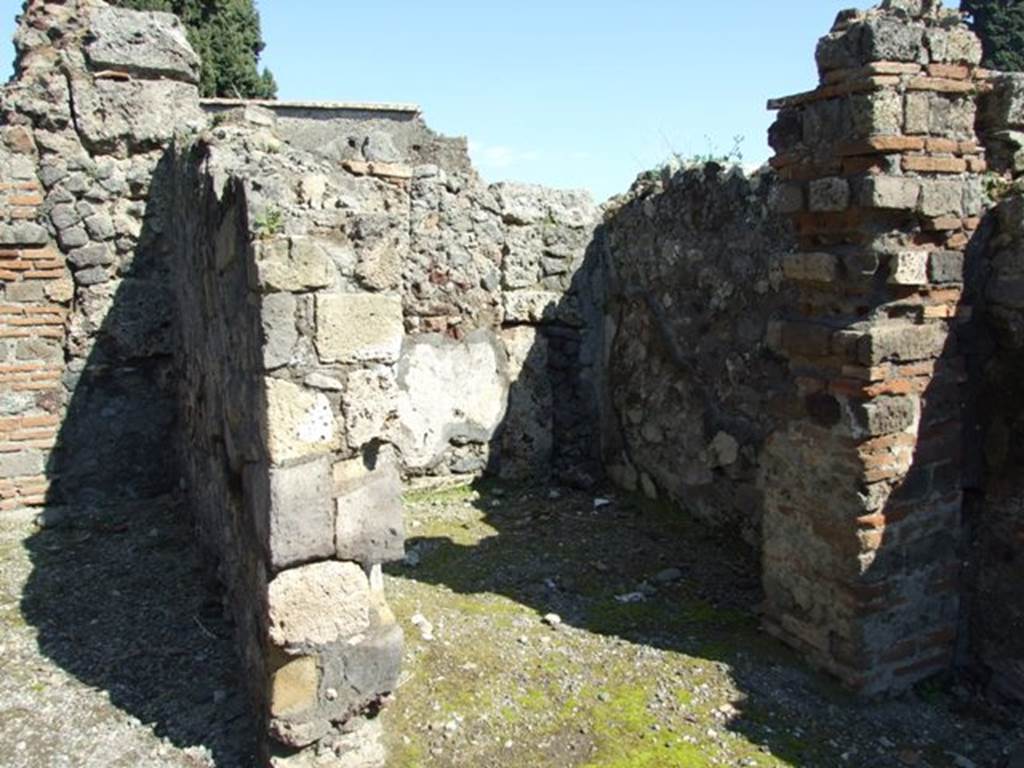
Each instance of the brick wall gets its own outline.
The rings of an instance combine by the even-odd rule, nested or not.
[[[68,275],[62,255],[50,242],[43,224],[43,187],[35,176],[36,149],[31,128],[17,124],[3,129],[0,150],[0,332],[0,511],[43,504],[50,486],[46,470],[49,454],[55,445],[65,398],[62,380],[64,365],[63,347],[70,295]]]
[[[816,50],[822,84],[814,91],[770,102],[780,112],[770,134],[776,154],[771,163],[787,181],[776,202],[795,219],[800,248],[783,267],[800,292],[791,317],[774,328],[774,344],[787,356],[798,393],[789,422],[773,436],[764,467],[766,490],[763,557],[767,628],[855,688],[869,693],[902,688],[951,665],[959,618],[959,557],[962,492],[962,392],[966,372],[957,343],[957,329],[971,314],[962,302],[964,250],[981,220],[984,157],[974,132],[975,92],[984,88],[989,73],[979,69],[980,45],[955,14],[930,3],[887,2],[869,12],[843,12]]]

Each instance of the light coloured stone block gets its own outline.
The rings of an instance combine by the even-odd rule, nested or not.
[[[924,251],[905,251],[894,254],[890,261],[890,271],[888,282],[897,285],[920,286],[928,283],[928,253]]]
[[[277,575],[268,585],[268,597],[269,639],[276,647],[285,648],[327,644],[357,635],[367,630],[370,620],[371,597],[368,580],[362,568],[352,562],[324,561],[287,570]]]
[[[393,419],[397,416],[398,402],[398,388],[396,375],[392,366],[378,366],[370,369],[360,369],[349,372],[343,396],[343,406],[347,443],[352,448],[358,448],[384,435]]]
[[[298,333],[295,320],[297,302],[295,296],[289,293],[275,293],[266,295],[262,298],[261,321],[263,336],[263,357],[265,369],[271,370],[286,365],[290,362],[293,350],[298,340]]]
[[[72,80],[74,116],[81,135],[88,147],[144,146],[148,147],[167,142],[173,137],[176,128],[197,127],[205,124],[206,119],[199,107],[197,90],[193,85],[171,80],[94,80],[90,78],[79,77]]]
[[[43,470],[45,463],[43,454],[38,451],[23,451],[15,453],[6,453],[0,454],[0,478],[10,478],[39,475]]]
[[[892,135],[900,133],[903,123],[903,105],[901,95],[892,89],[869,94],[852,96],[850,100],[850,112],[855,134],[859,136]]]
[[[931,217],[952,216],[963,216],[963,197],[964,189],[962,181],[932,180],[927,180],[922,183],[922,189],[920,203],[920,211],[923,215]]]
[[[313,708],[317,702],[317,691],[319,683],[319,674],[315,657],[309,656],[301,656],[287,661],[273,673],[270,694],[270,712],[273,717],[294,715]]]
[[[318,355],[323,362],[394,362],[398,360],[404,332],[401,298],[396,296],[364,293],[320,295],[316,296],[316,333],[315,342]]]
[[[928,92],[908,92],[905,97],[905,132],[909,134],[924,134],[929,131],[932,93]]]
[[[912,210],[917,207],[922,183],[917,179],[894,176],[874,176],[865,179],[861,188],[860,201],[862,206],[872,208]]]
[[[330,452],[339,446],[340,440],[338,428],[331,404],[325,395],[281,379],[267,378],[266,383],[267,409],[267,446],[273,463]]]
[[[268,291],[302,291],[326,287],[332,283],[332,262],[326,249],[312,238],[290,237],[279,237],[261,242],[257,248],[256,262],[258,287]]]
[[[506,322],[540,322],[553,320],[557,317],[560,303],[564,297],[562,293],[552,291],[530,290],[519,290],[504,293],[503,300]]]
[[[130,72],[155,78],[164,77],[198,83],[200,63],[199,58],[189,45],[182,22],[172,13],[141,12],[120,8],[99,7],[90,16],[90,38],[85,48],[86,55],[94,69],[110,69]]]

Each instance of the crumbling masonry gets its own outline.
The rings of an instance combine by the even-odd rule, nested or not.
[[[76,514],[123,499],[184,492],[235,628],[267,762],[278,765],[382,763],[375,714],[396,685],[403,639],[383,593],[381,565],[403,556],[401,479],[419,475],[491,473],[522,480],[550,475],[587,488],[603,477],[738,532],[763,552],[764,627],[864,694],[897,691],[957,663],[983,669],[998,693],[1024,699],[1024,521],[1018,440],[1024,336],[1024,199],[1014,180],[1024,169],[1024,80],[979,69],[980,47],[957,14],[930,0],[890,0],[866,13],[844,12],[817,49],[821,85],[809,92],[773,101],[772,166],[751,176],[716,165],[651,172],[599,209],[582,193],[482,182],[468,163],[465,142],[432,134],[411,106],[199,101],[198,62],[174,16],[112,9],[97,0],[26,4],[17,36],[16,76],[1,92],[0,233],[0,507],[45,506]]]

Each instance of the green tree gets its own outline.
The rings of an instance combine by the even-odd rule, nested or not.
[[[980,37],[984,50],[984,66],[1003,71],[1024,71],[1024,0],[961,0],[960,10],[970,15],[970,24],[975,33]]]
[[[200,91],[204,97],[258,98],[276,99],[277,86],[272,74],[266,67],[260,72],[258,66],[259,55],[264,48],[260,27],[259,15],[252,0],[111,0],[113,5],[140,10],[155,10],[175,13],[186,27],[190,43],[202,59]]]

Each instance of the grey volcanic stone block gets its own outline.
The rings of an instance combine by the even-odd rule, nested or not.
[[[949,334],[942,326],[934,324],[920,325],[901,323],[894,323],[885,325],[877,325],[868,329],[858,342],[858,360],[864,365],[877,365],[888,360],[903,362],[932,358],[940,355],[948,341]]]
[[[866,435],[872,436],[898,432],[908,428],[913,425],[918,415],[919,407],[915,399],[908,397],[882,397],[870,402],[853,404],[853,413],[857,427]]]
[[[288,364],[291,358],[293,349],[298,340],[298,333],[295,321],[296,305],[295,296],[289,293],[276,293],[265,295],[262,300],[261,322],[264,336],[263,356],[265,367],[269,370]]]
[[[23,451],[15,453],[0,454],[0,478],[8,478],[38,475],[43,471],[44,465],[43,454],[37,451]]]
[[[375,627],[360,644],[343,646],[340,652],[325,657],[324,672],[324,686],[335,689],[337,696],[332,706],[344,711],[365,702],[369,699],[393,691],[400,673],[403,647],[403,634],[401,628],[394,622]]]
[[[123,81],[77,79],[72,82],[74,116],[84,144],[92,152],[105,152],[156,148],[170,141],[176,129],[195,128],[205,124],[205,118],[199,109],[198,94],[195,86],[172,80],[149,81],[141,80]]]
[[[339,559],[357,561],[364,564],[373,564],[398,560],[404,557],[404,527],[402,517],[401,484],[397,466],[390,450],[380,450],[376,455],[339,462],[334,466],[334,484],[337,493],[335,531],[336,554]]]
[[[0,224],[0,245],[46,245],[49,241],[49,236],[46,229],[38,224],[27,222],[17,222],[9,224]]]
[[[179,19],[171,13],[133,11],[124,9],[100,8],[93,12],[91,22],[92,39],[86,46],[86,55],[93,68],[119,70],[150,77],[165,77],[198,84],[200,59],[189,45],[184,28]]]
[[[936,283],[957,283],[963,281],[964,273],[964,253],[957,251],[938,251],[931,254],[929,266],[930,279]]]
[[[331,556],[334,548],[334,528],[331,504],[330,471],[328,459],[324,458],[288,467],[270,468],[269,548],[272,565],[276,568],[283,568],[297,563]]]
[[[115,259],[113,251],[106,244],[95,243],[75,249],[68,253],[68,260],[75,266],[81,268],[110,265],[114,263]]]

